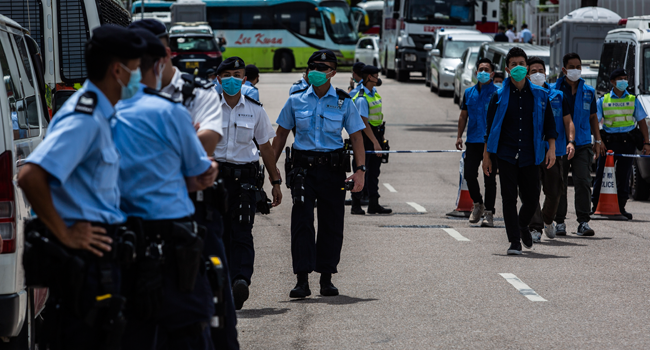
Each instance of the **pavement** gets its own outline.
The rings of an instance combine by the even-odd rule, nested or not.
[[[290,251],[290,220],[291,200],[289,190],[283,185],[283,203],[266,216],[256,215],[254,229],[256,260],[250,297],[238,315],[239,342],[244,349],[650,349],[650,257],[649,202],[628,202],[627,210],[634,215],[634,221],[590,221],[595,237],[576,237],[577,225],[573,202],[574,188],[569,188],[568,236],[551,240],[543,236],[542,242],[520,256],[505,256],[509,245],[503,225],[500,194],[497,198],[496,228],[481,228],[466,221],[447,218],[444,214],[454,209],[458,188],[459,153],[434,154],[392,154],[389,163],[383,165],[380,180],[381,204],[391,207],[395,214],[388,216],[352,216],[346,206],[345,235],[339,271],[332,280],[342,294],[336,297],[320,297],[317,273],[310,274],[311,297],[301,300],[291,300],[288,294],[295,284]],[[454,149],[459,110],[450,98],[441,98],[430,92],[420,78],[404,84],[382,77],[384,82],[380,89],[387,128],[386,136],[393,150]],[[300,74],[261,74],[260,98],[273,123],[287,99],[290,85],[300,78]],[[334,76],[334,86],[348,86],[350,72]],[[283,170],[284,156],[277,165]]]

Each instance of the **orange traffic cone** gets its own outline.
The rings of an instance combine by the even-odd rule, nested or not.
[[[615,170],[614,153],[612,150],[608,150],[606,158],[602,181],[600,194],[597,208],[592,218],[597,219],[627,220],[627,218],[621,214],[618,201],[616,181]]]
[[[446,214],[447,216],[460,217],[469,217],[471,212],[473,208],[473,202],[470,195],[468,190],[466,181],[464,177],[464,166],[465,152],[462,152],[462,156],[460,162],[460,176],[459,187],[456,204],[457,208],[454,210]]]

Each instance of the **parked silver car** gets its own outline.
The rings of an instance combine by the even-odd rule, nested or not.
[[[478,53],[481,46],[473,46],[464,51],[461,57],[461,61],[456,68],[454,83],[454,102],[460,106],[462,106],[465,90],[474,85],[472,78],[473,69],[478,59]]]
[[[493,42],[493,38],[488,35],[470,32],[466,33],[453,31],[450,30],[444,34],[440,35],[435,46],[430,44],[425,45],[425,49],[429,49],[426,66],[427,70],[425,75],[430,86],[432,92],[438,91],[439,96],[446,92],[452,93],[454,89],[454,80],[456,67],[460,62],[460,58],[467,47],[478,46],[487,42]]]

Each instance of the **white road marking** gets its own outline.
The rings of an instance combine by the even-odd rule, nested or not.
[[[449,229],[445,228],[446,229],[442,229],[446,232],[452,237],[459,241],[470,241],[469,239],[463,236],[457,231],[453,229]]]
[[[411,206],[417,210],[419,212],[426,212],[426,209],[420,205],[414,202],[407,202],[407,204]]]
[[[388,192],[393,192],[393,193],[397,192],[394,187],[387,183],[382,184],[390,191]]]
[[[539,295],[535,291],[513,274],[509,273],[499,273],[503,277],[512,285],[523,295],[531,301],[548,301]]]

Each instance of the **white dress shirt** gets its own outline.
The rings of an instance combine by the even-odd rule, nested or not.
[[[249,100],[242,94],[237,104],[234,108],[230,107],[222,95],[221,104],[224,137],[217,146],[215,152],[215,159],[220,162],[224,162],[236,164],[245,164],[257,161],[259,160],[259,154],[253,138],[261,145],[266,143],[276,135],[268,116],[263,107]]]

